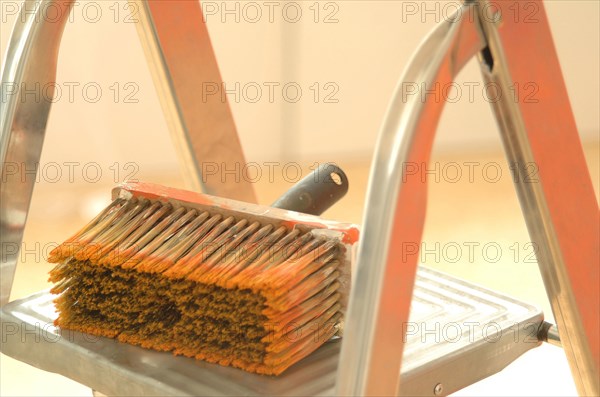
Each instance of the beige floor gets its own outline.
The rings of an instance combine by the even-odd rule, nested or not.
[[[551,312],[535,261],[528,259],[531,249],[527,232],[513,187],[511,176],[501,153],[478,155],[471,153],[436,155],[434,161],[438,168],[430,178],[429,206],[423,246],[430,254],[421,257],[423,263],[537,305],[551,318]],[[24,239],[24,246],[29,252],[18,267],[11,299],[16,299],[48,287],[46,274],[51,267],[44,260],[45,248],[68,237],[109,199],[110,183],[52,183],[42,180],[36,187]],[[460,392],[459,395],[574,395],[575,391],[563,353],[560,349],[545,345],[526,354],[505,370]],[[61,396],[90,395],[89,389],[61,376],[41,371],[2,355],[0,361],[0,396]],[[347,173],[351,184],[349,195],[324,215],[329,218],[357,223],[361,222],[370,161],[354,159],[338,162]],[[264,177],[256,186],[261,203],[269,204],[291,184],[278,177],[272,184]],[[598,198],[599,162],[600,158],[598,143],[586,145],[586,155]],[[182,183],[178,176],[140,173],[140,179],[181,187]],[[479,249],[488,242],[501,249],[496,253]],[[458,246],[464,248],[455,264],[446,258],[456,259],[458,252],[445,249]],[[457,164],[463,175],[457,183],[451,183],[456,177]],[[466,246],[479,244],[470,257]],[[502,171],[498,178],[493,173],[500,164]],[[474,170],[471,181],[468,174],[469,167]],[[471,167],[464,162],[474,162]],[[485,167],[487,174],[481,173]]]

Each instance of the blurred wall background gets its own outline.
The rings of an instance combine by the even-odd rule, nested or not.
[[[228,95],[248,159],[254,161],[313,159],[339,161],[340,157],[368,158],[372,154],[378,130],[393,90],[411,55],[427,32],[439,21],[450,16],[459,4],[455,1],[322,1],[257,2],[205,1],[203,6]],[[60,92],[52,111],[47,133],[42,162],[97,161],[107,174],[115,161],[125,174],[124,163],[135,162],[143,172],[177,170],[177,162],[134,24],[136,10],[128,7],[125,1],[90,1],[77,2],[63,37],[57,79]],[[580,134],[584,140],[598,140],[600,103],[599,96],[600,2],[576,1],[547,1],[546,5]],[[478,65],[472,61],[458,78],[453,103],[448,104],[439,129],[436,150],[499,149],[500,143],[488,102],[492,99],[480,77]],[[22,6],[20,1],[2,0],[1,7],[0,49],[4,57],[11,30]],[[535,18],[536,10],[525,4],[509,18]],[[532,87],[520,82],[519,95],[535,95]],[[532,60],[532,67],[543,65],[544,59]]]

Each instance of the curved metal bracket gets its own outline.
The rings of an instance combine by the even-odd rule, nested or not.
[[[35,182],[49,113],[54,93],[54,85],[59,46],[62,34],[74,1],[54,0],[26,0],[12,34],[2,75],[1,96],[3,105],[0,114],[0,173],[1,177],[0,192],[0,244],[2,255],[0,266],[0,306],[8,302],[30,202]],[[49,21],[43,14],[47,9],[47,5],[61,11],[56,20]],[[40,92],[40,86],[48,87],[44,95],[34,95]],[[32,91],[34,97],[28,98]]]
[[[485,47],[474,4],[462,6],[453,16],[437,27],[422,44],[397,88],[380,132],[371,172],[357,263],[346,321],[336,388],[339,395],[397,395],[399,388],[400,368],[403,349],[403,336],[408,318],[417,264],[418,252],[405,252],[406,244],[420,245],[425,216],[427,185],[419,176],[407,172],[409,165],[428,163],[437,125],[445,103],[445,98],[435,101],[423,100],[420,95],[406,96],[405,83],[428,89],[451,83],[465,63]]]

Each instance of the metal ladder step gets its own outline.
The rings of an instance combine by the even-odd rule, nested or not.
[[[340,339],[334,339],[278,377],[270,377],[248,373],[240,370],[132,346],[109,339],[55,328],[53,324],[56,314],[53,302],[54,297],[47,290],[24,299],[11,302],[1,308],[2,353],[39,368],[66,376],[107,395],[208,395],[212,396],[245,395],[282,396],[289,395],[333,395],[340,349]],[[401,392],[405,395],[446,395],[461,389],[501,370],[525,352],[540,345],[537,335],[543,321],[543,314],[538,308],[440,272],[420,266],[412,304],[410,320],[406,325],[406,344],[403,358]]]

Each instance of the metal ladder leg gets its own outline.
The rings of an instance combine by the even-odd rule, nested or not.
[[[255,203],[256,198],[252,184],[243,178],[236,181],[223,178],[223,170],[241,169],[246,164],[231,110],[226,97],[219,95],[203,95],[209,87],[223,84],[199,1],[179,0],[129,0],[139,12],[138,32],[170,130],[178,151],[183,169],[189,174],[190,188],[214,195]]]
[[[481,2],[480,11],[496,9],[495,18],[482,14],[480,18],[489,46],[489,60],[482,62],[482,71],[486,81],[497,85],[503,93],[509,93],[515,84],[529,84],[537,89],[537,101],[517,100],[505,94],[493,106],[500,129],[507,157],[513,171],[516,189],[531,239],[537,246],[537,260],[560,334],[561,343],[567,356],[578,391],[581,395],[600,395],[599,377],[600,363],[600,215],[590,175],[587,167],[544,7],[542,0],[522,2],[491,2],[487,0]],[[515,5],[527,8],[537,10],[531,18],[515,19],[510,7]],[[527,178],[527,170],[535,170],[536,174],[533,180]]]

